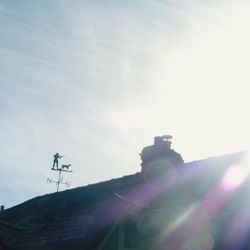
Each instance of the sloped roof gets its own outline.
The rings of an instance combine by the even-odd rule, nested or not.
[[[145,182],[142,173],[138,173],[120,178],[56,193],[49,194],[31,199],[19,205],[6,210],[0,214],[0,233],[9,249],[68,249],[74,245],[76,249],[95,249],[99,243],[107,229],[114,223],[124,218],[130,213],[137,212],[154,205],[159,197],[167,196],[171,193],[183,190],[190,192],[197,199],[206,193],[211,187],[221,176],[227,167],[231,164],[242,159],[244,153],[238,153],[229,155],[211,158],[194,162],[186,163],[178,167],[180,181],[174,186],[165,186],[159,187],[158,181]],[[175,194],[173,194],[171,200],[172,204],[164,203],[165,210],[172,207],[175,200]],[[3,228],[8,228],[9,234],[5,232]]]

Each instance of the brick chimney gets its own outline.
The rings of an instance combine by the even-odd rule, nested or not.
[[[173,169],[178,165],[182,164],[184,162],[181,155],[173,150],[174,149],[171,149],[172,140],[171,142],[172,136],[168,135],[164,135],[162,136],[156,136],[154,139],[154,144],[143,148],[143,149],[140,155],[142,162],[141,164],[142,168],[142,173],[143,173],[145,177],[159,176],[163,176],[168,175],[171,171]]]

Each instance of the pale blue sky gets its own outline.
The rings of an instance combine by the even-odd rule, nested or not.
[[[9,207],[32,197],[55,191],[55,186],[46,183],[46,177],[56,177],[55,173],[50,171],[53,153],[58,152],[66,156],[61,163],[72,163],[74,172],[64,177],[75,187],[134,173],[140,170],[139,154],[143,146],[151,144],[154,136],[169,133],[174,136],[173,146],[188,161],[248,148],[249,134],[248,108],[250,103],[248,99],[250,42],[249,26],[250,18],[249,1],[206,1],[142,0],[134,1],[88,0],[82,1],[52,0],[0,0],[0,110],[1,148],[0,203]]]

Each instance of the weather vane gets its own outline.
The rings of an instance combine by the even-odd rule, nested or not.
[[[59,159],[60,159],[65,156],[62,156],[58,153],[57,153],[53,155],[54,159],[53,162],[53,166],[51,170],[60,172],[59,173],[58,178],[58,180],[56,181],[50,178],[47,178],[47,183],[56,183],[57,189],[57,193],[59,190],[60,184],[64,184],[66,188],[67,187],[70,187],[70,182],[66,181],[67,182],[63,182],[63,177],[61,175],[62,172],[74,172],[68,169],[71,165],[72,164],[65,165],[61,165],[60,169],[59,166]]]

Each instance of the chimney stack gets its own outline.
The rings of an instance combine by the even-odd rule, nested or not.
[[[0,212],[3,212],[5,208],[4,209],[4,205],[1,205],[0,210]]]
[[[156,136],[154,139],[154,144],[143,148],[143,149],[140,155],[142,162],[141,164],[142,168],[142,172],[144,175],[151,176],[158,176],[162,175],[162,171],[164,172],[169,170],[177,165],[184,163],[184,162],[181,155],[172,149],[171,150],[171,146],[172,142],[171,143],[172,136],[170,135],[164,135],[162,136]]]

